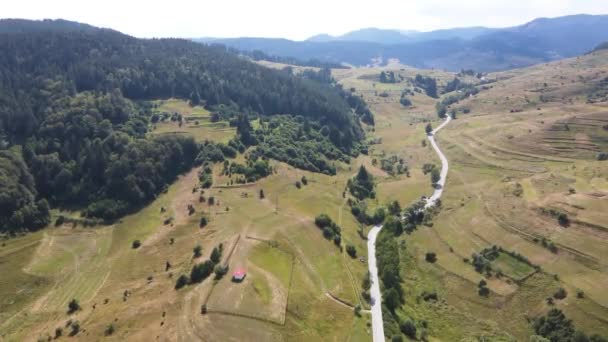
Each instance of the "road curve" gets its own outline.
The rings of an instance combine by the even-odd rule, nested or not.
[[[431,134],[427,136],[433,148],[439,157],[441,161],[442,165],[440,173],[440,179],[437,183],[437,185],[431,197],[427,199],[426,208],[430,207],[435,204],[436,200],[440,198],[443,192],[448,171],[449,167],[448,160],[439,148],[436,142],[435,138],[435,134],[445,126],[451,121],[451,117],[447,115],[447,117],[443,123],[433,130]]]
[[[384,330],[381,305],[382,301],[376,261],[376,253],[375,244],[377,236],[381,230],[383,226],[374,226],[370,231],[368,235],[368,262],[371,285],[370,292],[371,302],[372,330],[373,342],[378,342],[385,341]],[[438,155],[441,161],[442,165],[439,182],[432,195],[426,202],[425,209],[435,204],[436,200],[440,198],[443,192],[448,171],[449,166],[448,161],[444,154],[440,150],[435,140],[434,135],[451,121],[451,117],[448,116],[443,123],[432,131],[427,137],[435,151]]]

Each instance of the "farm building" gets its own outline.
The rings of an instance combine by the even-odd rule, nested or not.
[[[247,274],[245,269],[243,268],[237,268],[233,273],[232,277],[232,281],[236,282],[240,282],[243,281]]]

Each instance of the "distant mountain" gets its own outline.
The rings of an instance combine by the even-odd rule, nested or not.
[[[608,48],[608,42],[603,42],[605,43],[600,44],[593,49],[594,53],[596,51],[604,50],[607,50]]]
[[[320,34],[305,40],[311,42],[352,41],[380,43],[380,44],[391,45],[402,44],[432,40],[459,39],[470,40],[483,34],[495,31],[495,29],[480,27],[469,27],[463,28],[445,29],[427,32],[423,32],[411,30],[406,31],[372,28],[367,28],[349,32],[340,36],[333,36],[326,34]]]
[[[341,36],[335,38],[334,40],[345,41],[356,41],[371,42],[390,45],[391,44],[399,44],[411,42],[411,39],[397,30],[392,30],[373,28],[366,28],[347,33]]]
[[[282,39],[248,38],[220,39],[212,41],[242,50],[260,50],[271,55],[295,57],[302,59],[315,59],[336,63],[347,63],[355,65],[367,65],[378,60],[385,62],[392,58],[399,59],[402,63],[423,68],[436,68],[457,71],[463,68],[481,71],[494,71],[526,66],[579,55],[592,50],[599,44],[608,40],[608,15],[575,15],[555,18],[539,18],[520,26],[498,29],[479,27],[460,28],[423,32],[375,29],[371,28],[355,31],[336,37],[324,34],[312,37],[305,41],[299,42]]]

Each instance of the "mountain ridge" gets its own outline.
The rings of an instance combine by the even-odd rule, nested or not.
[[[454,71],[472,68],[481,71],[495,71],[527,66],[584,54],[608,39],[608,15],[590,15],[583,14],[552,18],[538,18],[521,25],[499,29],[480,27],[459,28],[418,33],[401,34],[398,30],[366,29],[350,32],[345,35],[334,37],[324,34],[314,36],[304,41],[293,41],[285,39],[245,38],[215,39],[194,39],[195,41],[219,43],[241,50],[259,50],[270,55],[308,59],[318,59],[325,62],[344,63],[362,66],[372,64],[381,59],[383,65],[390,59],[398,59],[401,63],[421,68],[436,68]],[[395,44],[399,37],[403,37],[403,42]]]

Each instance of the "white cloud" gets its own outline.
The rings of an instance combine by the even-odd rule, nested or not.
[[[5,0],[0,15],[5,18],[63,18],[111,28],[140,37],[190,37],[213,36],[225,37],[246,36],[282,37],[293,39],[304,39],[316,33],[341,34],[354,29],[369,27],[426,30],[479,25],[495,27],[518,25],[537,17],[551,17],[577,13],[608,14],[608,1],[602,0],[386,0],[365,1],[325,0],[292,1],[280,0],[206,0],[138,1],[116,0],[95,1],[53,0],[25,0],[11,1]]]

